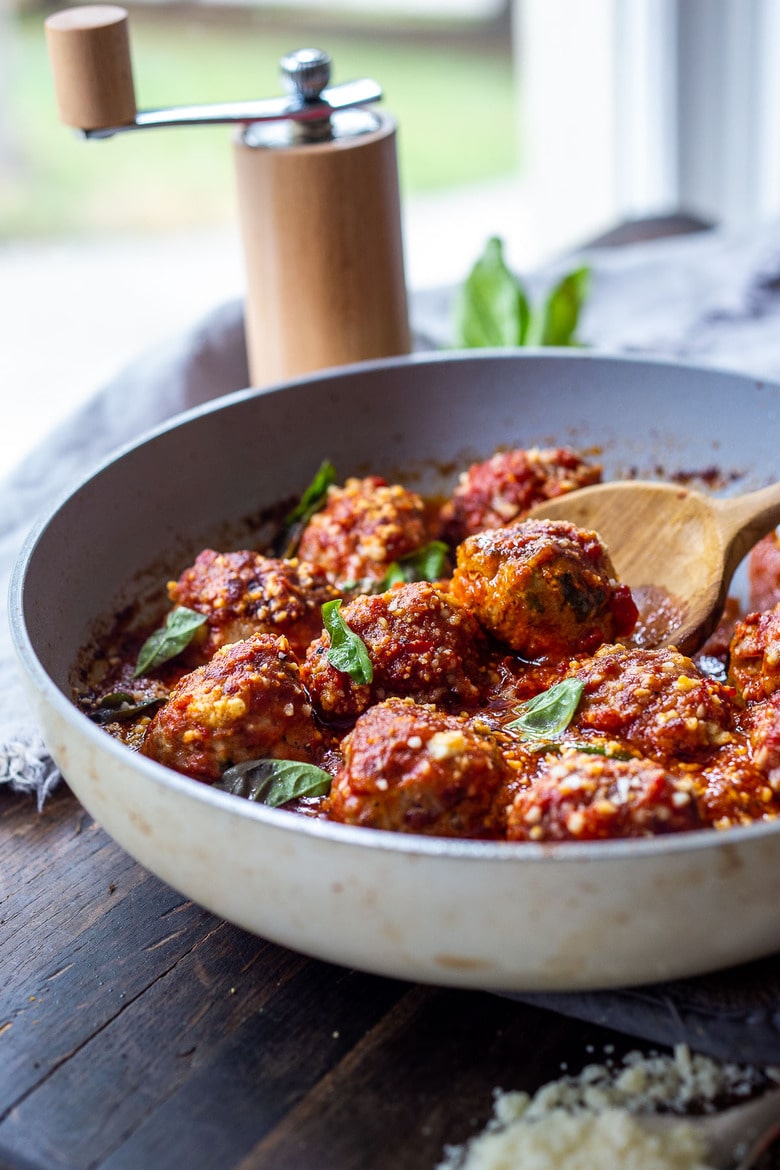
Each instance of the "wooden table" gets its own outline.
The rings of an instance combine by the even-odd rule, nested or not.
[[[574,1072],[613,1044],[617,1054],[639,1045],[627,1037],[490,994],[419,986],[350,971],[287,951],[219,920],[148,874],[108,837],[61,784],[39,815],[31,798],[0,794],[0,1169],[43,1170],[99,1168],[103,1170],[255,1170],[433,1170],[448,1143],[460,1143],[483,1126],[491,1112],[493,1087],[534,1089],[561,1074],[562,1061]]]

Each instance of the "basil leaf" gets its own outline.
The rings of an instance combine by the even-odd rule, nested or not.
[[[384,592],[395,584],[419,581],[434,581],[446,575],[449,547],[442,541],[433,541],[428,544],[392,563],[384,576],[375,587],[377,592]]]
[[[314,513],[321,508],[325,501],[329,487],[335,482],[336,478],[335,468],[329,460],[324,460],[311,482],[303,493],[299,502],[286,516],[284,522],[287,526],[300,522],[304,526]]]
[[[570,678],[562,681],[524,703],[518,709],[519,718],[506,725],[506,730],[517,731],[527,738],[536,739],[552,738],[564,731],[571,721],[575,713],[584,689],[584,684],[581,680]]]
[[[160,696],[138,700],[129,692],[112,692],[102,697],[95,708],[89,714],[89,718],[100,725],[128,721],[157,707],[166,701],[164,697]]]
[[[271,758],[256,759],[228,767],[215,787],[238,796],[273,807],[279,807],[295,799],[328,795],[333,777],[321,768],[302,762]]]
[[[580,313],[588,292],[590,271],[587,267],[580,267],[563,277],[550,293],[545,303],[541,319],[540,342],[541,346],[570,346],[578,344],[576,340],[576,334]]]
[[[505,264],[502,240],[493,236],[487,243],[482,256],[473,267],[461,290],[456,309],[455,344],[466,347],[501,347],[520,346],[524,344],[530,317],[530,308],[523,286]]]
[[[359,685],[370,684],[373,678],[373,668],[365,643],[346,623],[339,613],[342,602],[340,598],[325,603],[322,607],[322,614],[324,625],[330,636],[331,645],[327,655],[328,661],[333,667],[341,672],[349,674],[353,681]]]
[[[284,520],[284,530],[275,542],[278,556],[288,559],[295,556],[304,529],[313,515],[324,506],[329,488],[336,480],[335,469],[330,461],[324,459],[314,478],[304,492],[299,502],[287,515]]]
[[[205,615],[185,607],[175,607],[168,615],[164,625],[150,636],[141,648],[133,677],[138,678],[178,655],[190,644],[196,632],[208,620]]]
[[[634,754],[627,750],[613,749],[605,745],[600,745],[570,741],[563,742],[552,740],[546,740],[536,742],[530,750],[535,754],[540,754],[546,752],[559,753],[564,749],[572,749],[585,754],[600,756],[611,759],[625,761],[635,758]]]

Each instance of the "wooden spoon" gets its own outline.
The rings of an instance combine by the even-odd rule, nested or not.
[[[674,645],[684,653],[691,654],[700,648],[720,620],[734,571],[753,545],[780,524],[780,482],[744,495],[728,498],[711,497],[677,484],[648,481],[618,481],[580,489],[536,506],[529,517],[567,520],[582,528],[598,531],[608,548],[618,579],[638,592],[655,586],[669,595],[671,603],[660,607],[654,618],[652,638],[642,644],[650,646]]]
[[[780,1090],[775,1088],[758,1097],[715,1114],[692,1116],[665,1114],[645,1116],[637,1115],[637,1120],[647,1128],[661,1134],[667,1133],[682,1122],[698,1131],[707,1146],[707,1165],[716,1170],[751,1170],[780,1133]]]

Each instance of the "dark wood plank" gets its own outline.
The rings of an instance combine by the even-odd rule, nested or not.
[[[75,799],[64,790],[40,818],[29,801],[4,801],[1,814],[14,862],[4,874],[0,951],[0,1149],[38,1161],[43,1166],[82,1166],[119,1142],[123,1134],[178,1085],[208,1052],[307,960],[225,924],[146,873],[85,816]]]
[[[533,1090],[568,1067],[573,1073],[610,1046],[616,1055],[638,1045],[628,1037],[524,1003],[476,992],[429,988],[352,972],[286,951],[227,924],[190,903],[136,865],[87,818],[71,795],[63,790],[40,817],[30,802],[0,799],[0,826],[4,847],[0,910],[0,1170],[287,1170],[433,1170],[447,1144],[460,1144],[483,1126],[491,1112],[493,1087]]]
[[[363,975],[311,960],[236,1029],[214,1053],[166,1100],[158,1104],[145,1122],[109,1157],[99,1163],[101,1170],[135,1170],[140,1167],[199,1170],[231,1166],[283,1118],[305,1093],[315,1086],[406,993],[405,983]]]
[[[361,1170],[433,1170],[447,1145],[460,1144],[482,1128],[492,1112],[494,1088],[533,1090],[560,1075],[564,1052],[573,1071],[594,1059],[592,1052],[602,1053],[605,1045],[617,1055],[633,1045],[614,1033],[484,993],[414,987],[399,1008],[386,1016],[327,1077],[322,1080],[240,1164],[240,1170]]]
[[[0,919],[0,1102],[0,1124],[14,1106],[158,978],[175,964],[217,920],[145,872],[86,817],[75,798],[63,791],[40,816],[29,802],[8,802],[3,810],[3,829],[12,828],[9,870],[4,869]]]
[[[1,907],[9,929],[0,942],[0,962],[9,975],[0,997],[0,1147],[8,1156],[50,1169],[101,1165],[181,1165],[182,1147],[189,1165],[213,1166],[210,1151],[216,1140],[221,1165],[242,1154],[405,992],[405,986],[316,963],[229,926],[185,900],[136,865],[84,816],[73,798],[62,794],[41,819],[30,806],[2,807],[5,827],[14,826],[14,863]]]
[[[157,979],[19,1100],[0,1126],[0,1141],[49,1167],[92,1167],[119,1145],[189,1079],[209,1067],[215,1051],[265,1007],[265,1003],[306,963],[305,959],[217,921],[188,953],[159,975]]]

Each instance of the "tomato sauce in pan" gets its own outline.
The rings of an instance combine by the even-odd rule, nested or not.
[[[721,829],[777,816],[780,800],[780,546],[774,536],[761,543],[750,557],[750,613],[730,601],[721,625],[695,660],[656,643],[675,600],[652,588],[631,591],[617,579],[601,537],[564,522],[527,520],[534,504],[600,480],[600,467],[566,447],[502,452],[463,471],[450,498],[435,503],[375,476],[339,482],[325,462],[269,549],[205,550],[167,586],[169,609],[162,627],[139,634],[124,620],[97,650],[76,698],[83,710],[131,748],[200,782],[293,812],[371,828],[451,837],[542,842],[642,837],[696,829]]]

